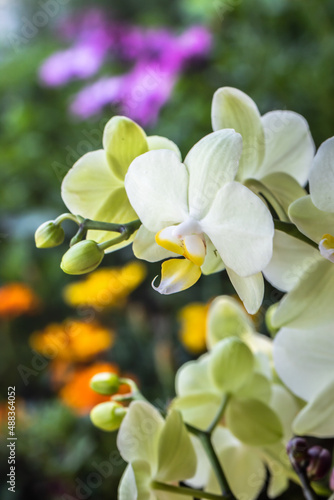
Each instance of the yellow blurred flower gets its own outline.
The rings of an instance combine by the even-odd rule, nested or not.
[[[89,384],[91,379],[95,374],[103,372],[111,372],[119,375],[119,371],[118,366],[108,363],[98,362],[89,367],[78,369],[73,372],[68,382],[59,392],[59,396],[64,403],[78,413],[83,415],[89,413],[94,406],[102,402],[110,400],[110,396],[105,396],[97,393],[91,389]],[[129,387],[125,384],[120,387],[119,393],[125,393],[129,391]]]
[[[54,323],[47,326],[43,331],[33,333],[30,339],[30,345],[37,351],[46,357],[66,361],[83,362],[90,359],[102,351],[106,350],[112,345],[114,338],[113,332],[96,322],[87,322],[76,320],[67,320],[60,324]]]
[[[40,302],[37,296],[29,286],[23,283],[10,283],[0,288],[0,318],[7,319],[12,319],[21,315],[35,312],[38,308]]]
[[[146,268],[142,263],[134,261],[121,268],[116,268],[100,269],[90,274],[83,280],[68,285],[64,290],[64,299],[70,305],[75,307],[80,306],[87,306],[99,309],[124,305],[126,299],[131,292],[140,285],[145,278],[146,274]]]
[[[181,326],[179,334],[180,336],[180,340],[190,353],[198,354],[206,350],[206,324],[208,309],[209,305],[200,303],[191,303],[180,310],[178,317],[181,322]]]

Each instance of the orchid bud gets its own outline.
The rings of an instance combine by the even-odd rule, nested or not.
[[[103,430],[108,432],[118,430],[128,410],[120,404],[113,401],[107,401],[97,405],[91,410],[90,415],[91,420],[94,425],[99,428]]]
[[[265,316],[265,323],[268,330],[271,336],[271,337],[275,337],[275,336],[279,329],[274,326],[272,320],[275,313],[279,304],[275,303],[276,304],[271,305],[268,309]]]
[[[73,275],[85,274],[94,270],[99,266],[104,256],[104,252],[95,241],[89,240],[84,240],[69,248],[69,249],[64,255],[60,266],[65,273]]]
[[[119,389],[120,385],[120,381],[118,376],[114,373],[106,372],[102,372],[104,373],[99,373],[93,376],[90,382],[90,386],[94,391],[104,395],[112,395],[117,393]]]
[[[308,477],[312,480],[318,480],[323,478],[329,472],[331,465],[331,457],[330,453],[327,449],[317,445],[310,448],[307,453],[309,459],[309,463],[307,467],[307,471]]]
[[[308,459],[308,444],[306,439],[301,437],[294,437],[288,442],[287,447],[287,452],[290,458],[294,465],[301,465],[306,463]]]
[[[35,233],[35,243],[37,248],[51,248],[60,245],[64,240],[65,234],[63,229],[60,224],[57,224],[53,221],[47,221],[39,226]]]

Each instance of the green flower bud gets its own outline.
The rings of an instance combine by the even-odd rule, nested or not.
[[[114,373],[107,372],[99,373],[94,375],[90,382],[90,386],[94,391],[104,395],[112,395],[117,393],[119,389],[120,385],[120,381],[118,376]]]
[[[90,417],[93,424],[97,427],[105,431],[113,431],[118,430],[127,411],[122,405],[113,401],[108,401],[99,404],[92,409],[90,413]]]
[[[274,338],[276,334],[279,330],[279,328],[274,327],[272,323],[272,319],[276,311],[279,304],[280,303],[276,303],[271,306],[268,309],[266,313],[265,320],[266,326],[272,338]]]
[[[73,275],[85,274],[94,270],[99,266],[104,256],[104,252],[95,241],[89,240],[85,240],[73,245],[64,255],[60,267],[65,273]]]
[[[38,228],[35,233],[35,242],[37,248],[51,248],[60,245],[64,240],[65,234],[63,229],[61,225],[57,224],[53,221],[48,221],[41,224]]]

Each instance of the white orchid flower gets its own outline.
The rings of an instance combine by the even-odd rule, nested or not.
[[[66,175],[62,183],[62,198],[70,211],[83,217],[104,222],[121,223],[126,223],[137,219],[137,215],[130,204],[124,188],[124,178],[130,164],[135,157],[148,151],[162,148],[170,149],[180,156],[177,146],[171,141],[164,137],[154,136],[147,136],[142,128],[130,119],[122,116],[116,116],[110,119],[104,128],[103,139],[103,149],[87,153],[78,160]],[[117,233],[93,230],[88,232],[87,238],[100,243],[112,239]],[[130,244],[133,240],[133,235],[129,239],[109,248],[105,252],[111,252]]]
[[[263,279],[261,271],[269,262],[272,254],[273,220],[264,203],[246,187],[235,181],[242,148],[242,137],[233,130],[222,130],[210,134],[202,139],[190,151],[182,164],[176,153],[167,150],[151,151],[135,159],[130,166],[125,178],[125,188],[131,204],[142,222],[133,244],[135,256],[151,262],[182,255],[184,259],[173,259],[163,262],[161,284],[155,289],[164,294],[170,294],[189,288],[199,279],[201,272],[212,273],[225,267],[234,286],[249,312],[256,312],[263,299]]]
[[[272,260],[264,272],[266,276],[273,285],[281,290],[290,292],[281,301],[272,318],[273,325],[277,327],[287,326],[294,328],[312,328],[322,325],[333,324],[334,282],[334,266],[333,261],[334,243],[334,137],[321,144],[313,162],[310,177],[310,195],[304,197],[297,200],[290,206],[289,215],[300,231],[320,246],[319,251],[309,245],[277,231],[274,240],[274,251]]]
[[[261,116],[255,102],[248,96],[240,90],[229,87],[224,87],[217,90],[214,95],[212,105],[212,126],[214,131],[226,128],[232,128],[241,134],[243,139],[243,153],[241,157],[236,180],[246,183],[251,179],[255,179],[261,182],[277,199],[286,212],[290,203],[307,193],[300,187],[306,184],[315,150],[315,146],[306,121],[301,115],[290,111],[273,111]]]
[[[282,380],[291,391],[308,403],[300,412],[293,423],[294,433],[300,435],[308,435],[323,438],[334,438],[334,346],[333,321],[330,325],[307,329],[285,328],[281,329],[274,340],[274,361],[277,372]]]
[[[161,491],[154,488],[154,482],[171,483],[177,483],[194,475],[196,468],[196,456],[190,439],[180,414],[176,411],[172,411],[164,421],[159,412],[150,404],[142,401],[136,401],[131,403],[127,413],[123,420],[118,433],[117,445],[122,457],[128,464],[120,482],[118,494],[119,500],[135,500],[139,499],[160,500],[184,500],[188,498],[183,495]]]

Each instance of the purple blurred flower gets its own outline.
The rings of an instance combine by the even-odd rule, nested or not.
[[[106,52],[95,46],[84,45],[80,45],[64,51],[56,53],[47,59],[40,69],[39,75],[44,84],[51,86],[58,86],[66,84],[69,80],[76,79],[83,79],[88,78],[97,73],[104,61]]]
[[[86,79],[96,74],[110,55],[134,65],[127,73],[102,78],[79,91],[71,105],[71,112],[84,119],[98,113],[108,104],[115,104],[120,112],[144,125],[153,124],[156,120],[161,108],[168,99],[180,74],[189,61],[206,56],[211,47],[211,34],[202,26],[193,26],[178,36],[166,29],[148,29],[111,22],[97,8],[80,15],[76,21],[68,21],[62,28],[62,36],[75,42],[72,48],[56,53],[46,60],[40,69],[40,77],[44,84],[51,86],[63,85],[73,79]]]

